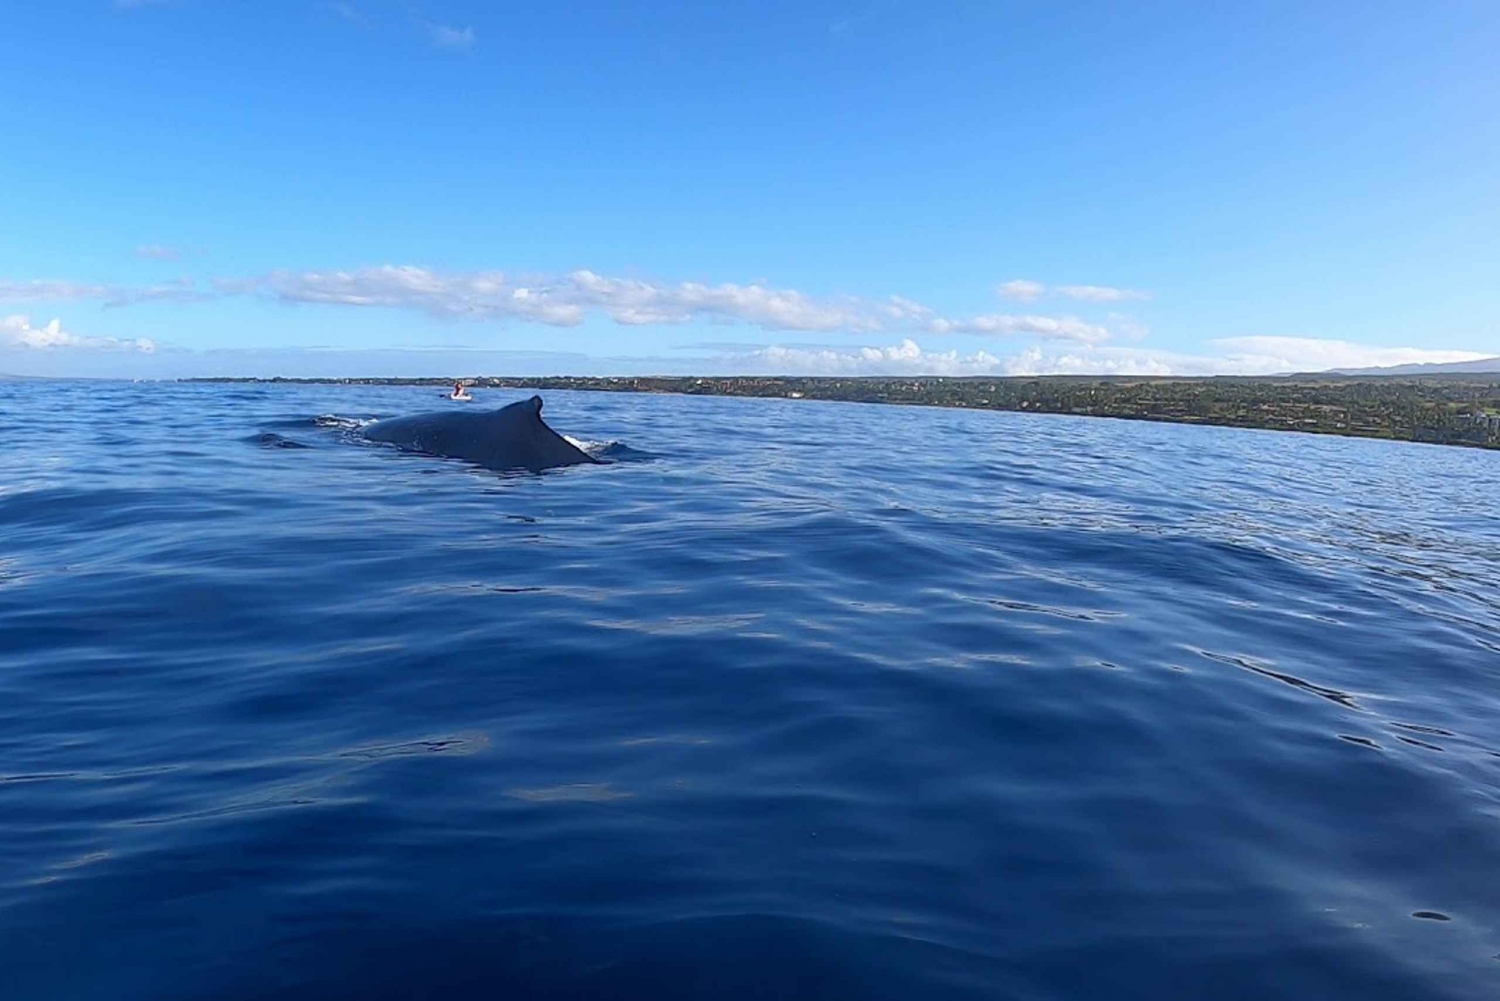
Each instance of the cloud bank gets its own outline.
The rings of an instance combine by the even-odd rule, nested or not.
[[[583,268],[564,275],[512,275],[498,271],[445,273],[411,265],[384,265],[350,270],[279,271],[247,278],[216,279],[206,289],[189,279],[144,287],[56,280],[0,280],[0,301],[99,301],[110,307],[152,301],[192,302],[227,296],[258,296],[282,302],[416,310],[444,318],[524,321],[564,327],[577,326],[596,312],[623,326],[701,323],[749,324],[770,332],[965,334],[990,337],[1033,337],[1041,340],[1101,344],[1115,336],[1109,326],[1069,316],[995,313],[953,318],[899,294],[873,300],[850,296],[821,298],[761,283],[667,283],[602,275]],[[138,253],[163,259],[175,251],[145,246]]]
[[[1298,338],[1246,338],[1210,343],[1211,353],[1190,354],[1108,345],[1038,344],[1007,354],[929,350],[910,337],[887,345],[841,347],[822,344],[701,344],[673,357],[602,357],[558,351],[515,351],[459,348],[303,349],[280,348],[198,351],[163,349],[152,342],[77,337],[54,321],[37,329],[24,317],[0,318],[0,370],[14,374],[156,378],[214,375],[245,376],[285,376],[620,375],[811,375],[851,377],[871,375],[988,376],[1108,375],[1139,376],[1268,375],[1315,370],[1333,357],[1338,367],[1471,360],[1482,356],[1475,353],[1380,347]]]
[[[1487,356],[1476,352],[1373,346],[1340,340],[1263,336],[1206,340],[1201,353],[1169,352],[1139,345],[1147,332],[1129,316],[1110,312],[1103,322],[1030,311],[949,316],[911,298],[820,297],[763,283],[658,282],[578,270],[563,275],[514,275],[498,271],[444,272],[408,265],[386,265],[348,270],[278,271],[246,278],[218,279],[205,286],[188,279],[148,287],[60,280],[0,280],[0,301],[97,302],[111,308],[152,301],[196,302],[225,297],[250,297],[290,304],[411,310],[442,318],[533,323],[567,329],[599,316],[621,326],[709,324],[753,327],[778,340],[785,335],[832,334],[860,338],[862,345],[778,343],[700,344],[693,356],[594,358],[585,365],[570,355],[569,367],[551,372],[657,373],[1017,375],[1084,374],[1149,375],[1271,374],[1473,360]],[[23,314],[6,318],[0,330],[0,347],[21,351],[62,347],[75,352],[152,353],[154,341],[75,336],[55,321],[35,328]],[[1000,295],[1022,301],[1053,295],[1094,303],[1113,303],[1145,294],[1106,286],[1049,286],[1018,279],[998,287]],[[1019,350],[985,349],[966,354],[933,348],[949,335],[1030,342]],[[381,358],[406,357],[414,365],[434,362],[430,349],[388,350]],[[190,369],[202,352],[172,352],[175,370]],[[538,361],[536,354],[490,353],[486,357]],[[371,353],[347,350],[352,373]],[[276,357],[309,360],[316,352],[287,350]],[[214,356],[226,365],[233,352]]]
[[[0,349],[44,350],[61,349],[78,349],[92,351],[126,351],[153,354],[158,347],[151,339],[123,339],[79,336],[63,329],[60,319],[55,318],[42,327],[33,326],[29,317],[24,315],[0,316]]]
[[[949,319],[924,304],[897,295],[873,301],[854,297],[815,298],[799,291],[760,284],[663,283],[601,275],[584,269],[561,276],[514,277],[501,272],[446,274],[419,267],[390,265],[353,270],[281,272],[255,278],[217,281],[218,293],[262,295],[285,302],[415,309],[446,318],[513,319],[557,326],[576,326],[596,312],[622,325],[709,323],[744,323],[767,331],[844,333],[921,332],[936,335],[959,333],[998,337],[1031,336],[1039,339],[1099,344],[1112,337],[1108,328],[1072,317],[994,314]]]
[[[712,359],[720,366],[699,364],[700,371],[734,371],[749,374],[1002,376],[1095,375],[1140,376],[1277,375],[1330,369],[1476,360],[1487,356],[1476,352],[1377,347],[1343,341],[1280,337],[1228,338],[1210,342],[1212,353],[1193,354],[1128,347],[1084,345],[1056,347],[1037,345],[1013,354],[997,355],[982,350],[971,354],[927,351],[911,338],[892,346],[843,349],[823,346],[762,346],[725,352]]]

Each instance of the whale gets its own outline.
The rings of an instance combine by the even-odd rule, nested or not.
[[[601,463],[549,427],[541,418],[543,401],[538,395],[492,411],[454,410],[415,414],[380,420],[363,429],[364,439],[389,444],[406,451],[464,460],[492,470],[541,472],[552,468]]]

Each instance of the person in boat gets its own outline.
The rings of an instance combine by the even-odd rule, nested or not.
[[[471,399],[472,398],[468,393],[462,382],[456,382],[452,391],[451,398],[457,400]]]

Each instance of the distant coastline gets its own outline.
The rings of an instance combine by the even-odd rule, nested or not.
[[[1348,376],[1328,374],[1267,377],[1212,377],[1068,376],[1030,377],[791,377],[769,376],[699,377],[622,377],[286,378],[195,378],[181,382],[218,383],[450,386],[458,381],[475,388],[631,392],[860,402],[1058,414],[1340,435],[1500,449],[1500,373],[1411,376]]]

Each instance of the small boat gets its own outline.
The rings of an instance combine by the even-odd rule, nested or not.
[[[449,397],[452,401],[472,401],[473,397],[461,383],[455,385],[452,392]]]

